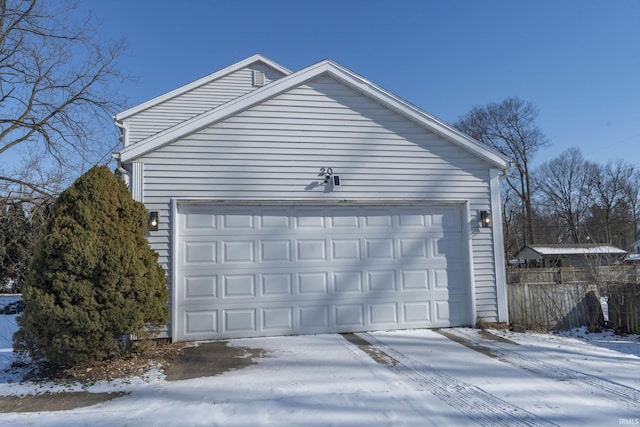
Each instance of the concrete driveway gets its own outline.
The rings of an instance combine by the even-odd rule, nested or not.
[[[114,384],[108,391],[103,384],[87,392],[125,392],[122,397],[77,410],[22,414],[1,414],[3,425],[90,425],[95,426],[131,425],[300,426],[494,425],[517,426],[574,425],[611,426],[638,422],[640,395],[640,353],[616,351],[552,335],[517,334],[496,332],[500,336],[472,329],[454,328],[439,331],[423,330],[240,339],[227,342],[201,343],[185,354],[162,378],[141,384]]]
[[[381,379],[422,396],[423,407],[414,406],[416,417],[430,420],[436,425],[447,425],[454,419],[461,424],[500,425],[616,425],[624,420],[636,420],[640,392],[637,387],[640,381],[618,382],[620,373],[610,375],[592,365],[581,363],[590,358],[603,359],[598,366],[605,369],[615,363],[616,355],[594,349],[595,354],[583,354],[569,344],[557,345],[555,353],[545,346],[537,347],[535,342],[528,342],[525,334],[511,335],[520,337],[524,344],[519,344],[505,337],[489,332],[471,329],[453,328],[454,329],[401,331],[351,334],[342,334],[344,349],[356,359],[368,359],[378,366],[371,371],[371,383]],[[252,346],[270,342],[272,338],[249,340],[232,340],[229,347],[241,352],[232,359],[226,358],[226,370],[240,369],[247,365],[250,354],[257,370],[269,364],[256,358],[259,354],[267,358],[279,358],[283,350],[258,349]],[[338,367],[314,358],[300,360],[295,357],[290,362],[290,372],[282,365],[280,375],[284,378],[305,378],[321,384],[323,374]],[[187,358],[183,359],[194,371],[191,375],[206,374],[207,364],[216,365],[222,346],[216,352],[209,346],[222,344],[209,343],[193,349],[200,363],[195,365]],[[295,348],[295,341],[311,342],[313,337],[282,337],[290,342],[292,355],[302,356]],[[303,365],[311,374],[294,374]],[[174,368],[179,369],[183,363],[179,361]],[[317,336],[317,340],[322,342],[324,336]],[[314,373],[313,360],[318,365]],[[393,397],[402,401],[401,394]],[[244,351],[244,357],[236,357]],[[354,379],[358,378],[354,367]],[[630,358],[631,364],[638,361]]]

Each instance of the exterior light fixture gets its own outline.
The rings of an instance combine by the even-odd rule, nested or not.
[[[483,210],[484,211],[480,211],[480,217],[481,227],[484,228],[490,228],[492,224],[492,220],[491,213]]]
[[[149,213],[148,222],[148,230],[151,231],[157,231],[159,222],[158,212],[154,211]]]

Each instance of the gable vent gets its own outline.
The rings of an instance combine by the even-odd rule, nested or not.
[[[253,70],[253,86],[263,86],[266,84],[265,81],[265,73],[261,71],[257,70]]]

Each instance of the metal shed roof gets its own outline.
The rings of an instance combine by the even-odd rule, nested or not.
[[[606,254],[618,254],[622,255],[628,252],[614,246],[606,244],[563,244],[553,245],[549,244],[547,245],[528,245],[520,251],[521,253],[524,249],[528,248],[542,255],[573,255]]]

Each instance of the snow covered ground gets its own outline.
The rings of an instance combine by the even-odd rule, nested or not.
[[[264,349],[268,355],[249,367],[213,377],[167,382],[159,368],[145,377],[98,383],[91,386],[20,383],[18,374],[7,371],[13,358],[10,336],[15,328],[15,315],[0,315],[0,396],[79,390],[94,392],[123,391],[130,394],[101,404],[69,411],[0,414],[0,426],[77,426],[164,426],[388,426],[513,425],[611,426],[640,424],[640,340],[638,336],[619,337],[609,333],[587,334],[583,331],[560,334],[513,333],[508,331],[490,331],[495,335],[513,341],[499,340],[476,329],[456,328],[444,330],[448,337],[431,329],[358,334],[373,345],[369,349],[377,355],[378,363],[358,347],[336,334],[232,340],[229,345]]]

